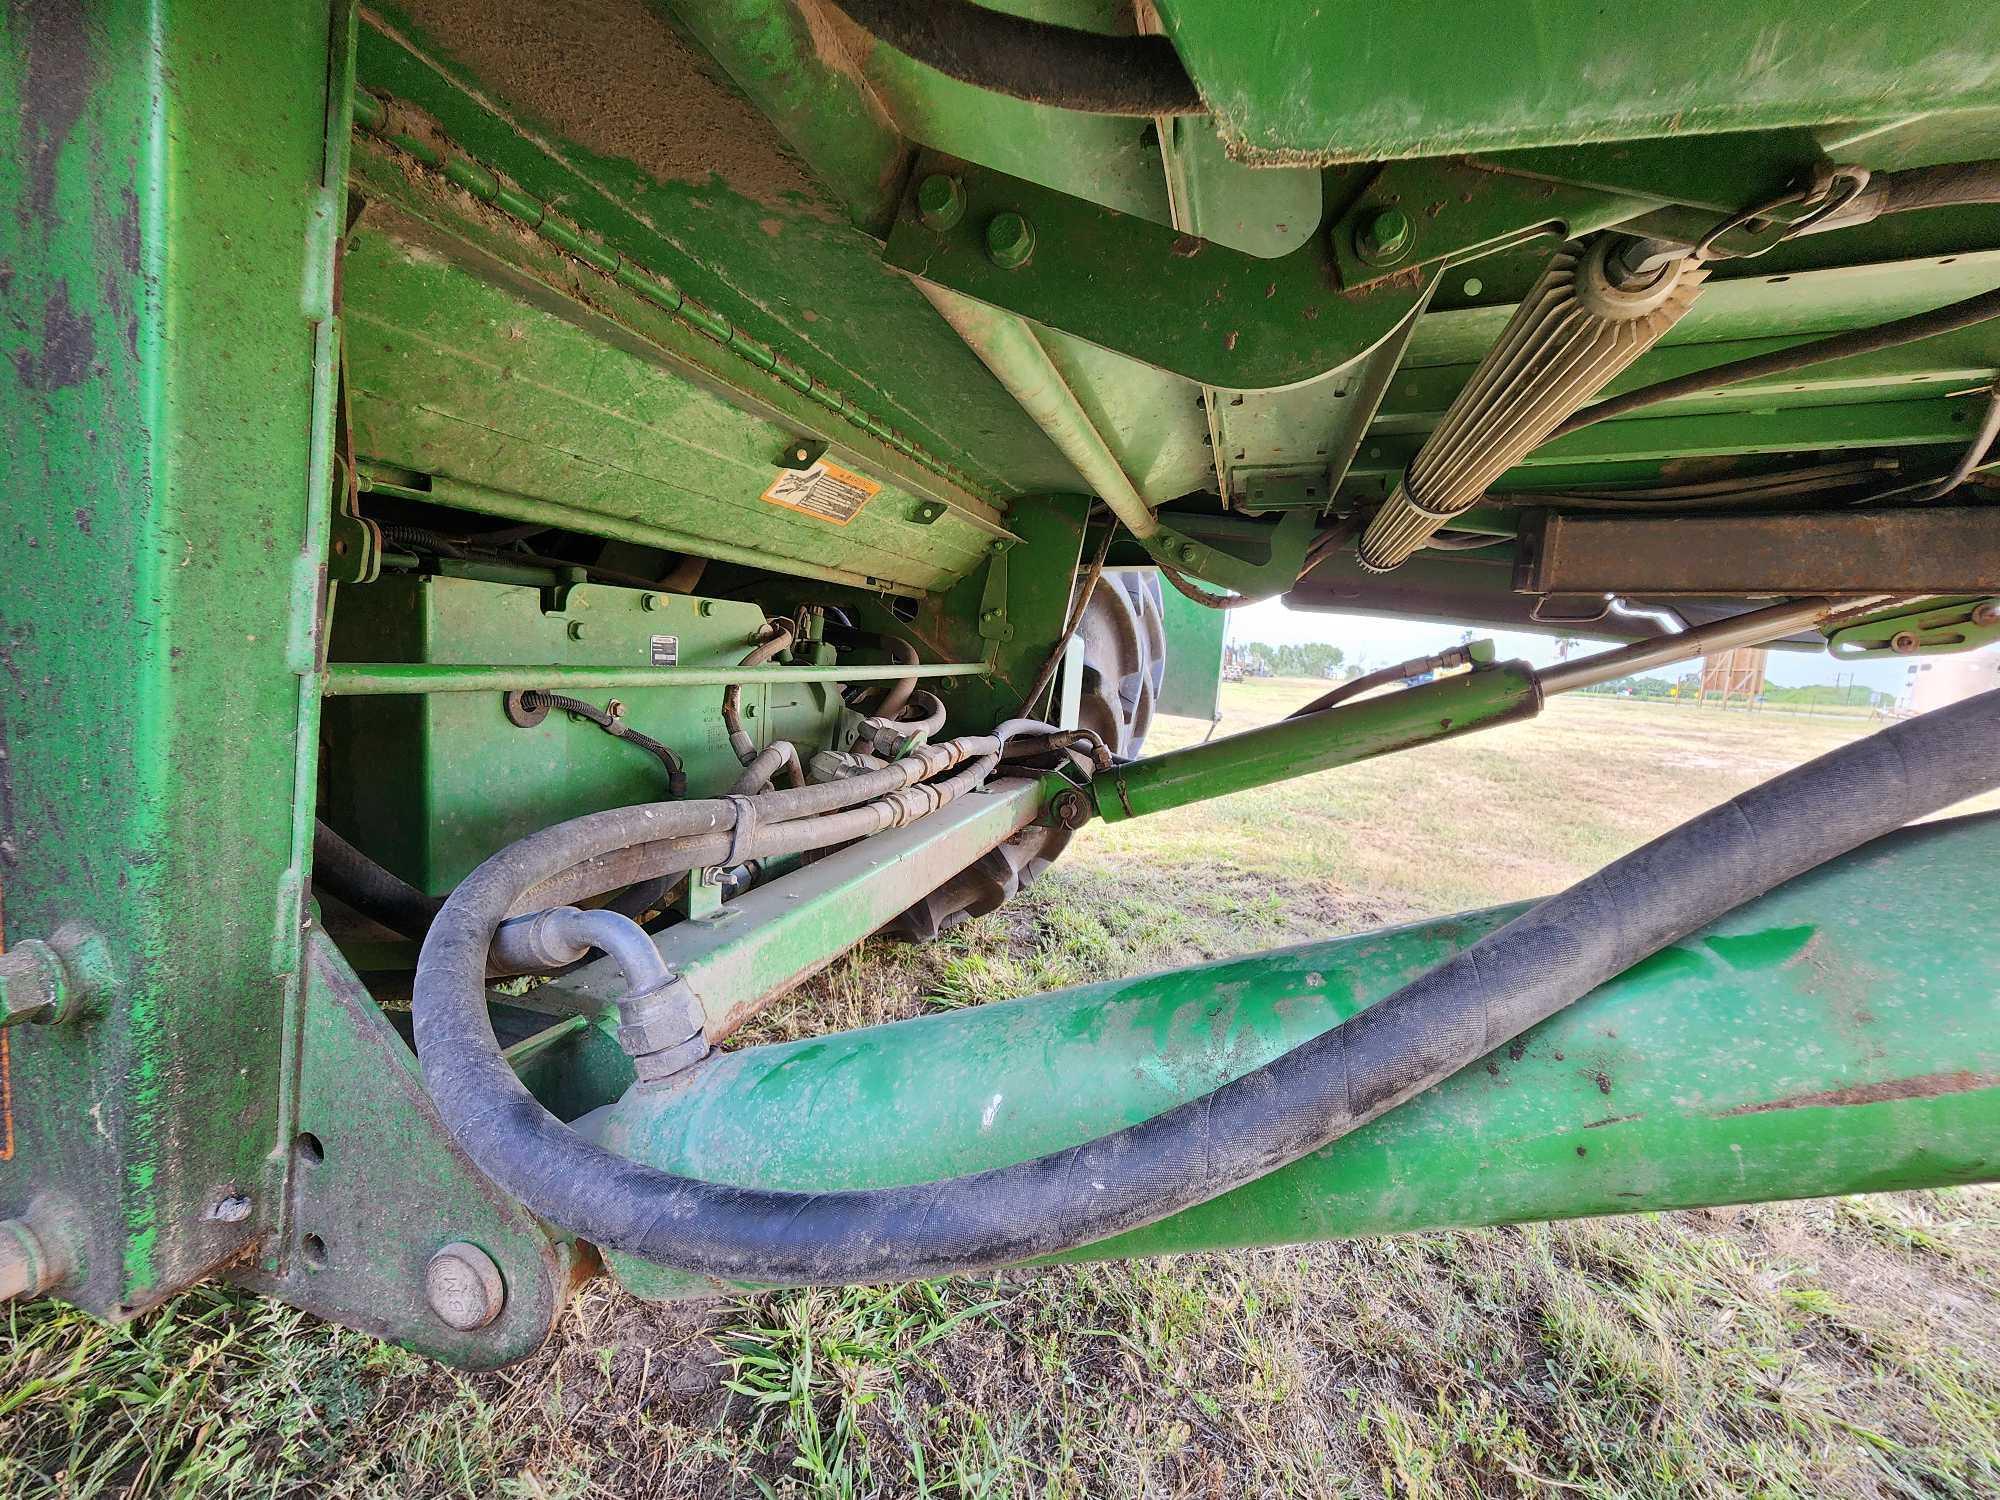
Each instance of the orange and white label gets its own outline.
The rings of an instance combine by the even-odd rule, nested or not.
[[[782,471],[760,497],[764,500],[839,525],[847,525],[881,489],[881,484],[822,458],[804,469]]]

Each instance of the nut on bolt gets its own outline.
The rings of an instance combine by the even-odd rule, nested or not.
[[[71,1268],[60,1250],[60,1243],[37,1231],[27,1218],[0,1218],[0,1303],[16,1297],[34,1297],[53,1289],[70,1275]]]
[[[76,994],[61,954],[45,943],[31,939],[21,941],[0,956],[0,1027],[23,1023],[50,1023],[67,1019],[75,1006]]]
[[[2000,625],[2000,601],[1989,600],[1975,607],[1972,613],[1971,620],[1974,625],[1985,627]]]
[[[1004,210],[988,222],[985,238],[989,257],[996,266],[1006,270],[1019,269],[1028,263],[1035,250],[1036,238],[1033,226],[1020,213]]]
[[[956,177],[941,173],[932,173],[923,178],[917,189],[918,217],[928,228],[941,232],[954,228],[962,219],[967,205],[963,184]]]
[[[1408,253],[1414,238],[1414,229],[1407,215],[1398,208],[1392,206],[1379,209],[1367,215],[1356,229],[1353,238],[1354,253],[1363,261],[1373,266],[1384,266],[1396,263]]]

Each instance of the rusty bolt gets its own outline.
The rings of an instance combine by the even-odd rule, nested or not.
[[[500,1315],[505,1303],[505,1286],[498,1266],[486,1252],[467,1242],[451,1242],[440,1248],[430,1259],[425,1272],[425,1291],[432,1310],[448,1325],[463,1332],[486,1327]]]
[[[1890,644],[1891,648],[1896,654],[1907,655],[1915,653],[1922,644],[1918,635],[1912,631],[1904,630],[1896,633],[1891,639]]]
[[[995,216],[988,224],[985,235],[989,257],[997,267],[1007,270],[1019,269],[1028,263],[1035,250],[1036,238],[1034,228],[1020,213],[1005,211]]]
[[[939,232],[949,231],[961,221],[965,213],[966,199],[962,183],[956,177],[935,172],[923,178],[917,189],[918,218],[928,227]]]
[[[22,941],[0,956],[0,1028],[20,1023],[47,1023],[65,1019],[75,1000],[61,955],[45,943],[31,939]]]
[[[1057,821],[1062,827],[1073,830],[1081,827],[1090,817],[1090,808],[1087,798],[1079,791],[1066,791],[1056,798],[1052,809]]]
[[[1363,261],[1374,266],[1391,265],[1403,259],[1410,249],[1414,236],[1413,228],[1407,215],[1399,208],[1388,207],[1377,210],[1365,217],[1355,231],[1353,241],[1354,253]]]
[[[1971,620],[1974,625],[1985,627],[2000,625],[2000,601],[1990,600],[1975,607],[1972,613]]]

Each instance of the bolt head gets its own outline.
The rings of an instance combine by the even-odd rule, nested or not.
[[[46,944],[33,939],[21,941],[0,956],[0,1028],[21,1023],[45,1023],[55,1018],[63,1010],[67,978],[59,955]]]
[[[640,603],[642,610],[649,612],[656,612],[664,607],[662,596],[656,593],[646,593],[641,596]]]
[[[1019,213],[1005,210],[989,221],[986,231],[986,241],[989,257],[995,265],[1007,270],[1019,269],[1028,263],[1034,252],[1036,241],[1034,227]]]
[[[1976,607],[1972,613],[1972,624],[1984,627],[2000,625],[2000,601],[1989,601]]]
[[[917,189],[918,218],[928,227],[940,233],[956,226],[965,215],[966,201],[963,185],[956,177],[940,173],[932,173],[923,178]]]
[[[425,1270],[425,1292],[431,1308],[448,1326],[461,1331],[471,1331],[490,1325],[499,1315],[505,1304],[505,1286],[498,1266],[486,1252],[467,1242],[451,1242],[434,1253]]]
[[[1354,235],[1354,250],[1358,257],[1369,264],[1378,266],[1394,264],[1408,253],[1414,237],[1414,229],[1407,215],[1396,207],[1387,207],[1374,211],[1362,220]]]
[[[580,641],[586,638],[586,629],[582,621],[570,621],[567,627],[568,638],[574,641]]]
[[[1897,633],[1891,638],[1890,647],[1897,654],[1907,655],[1915,653],[1921,647],[1921,640],[1915,632],[1905,630]]]

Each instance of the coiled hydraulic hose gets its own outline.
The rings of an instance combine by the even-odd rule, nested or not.
[[[534,1212],[600,1246],[709,1275],[781,1283],[869,1281],[953,1273],[1049,1254],[1147,1224],[1261,1176],[1356,1129],[1534,1025],[1652,953],[1791,878],[1908,822],[2000,784],[2000,690],[1878,732],[1736,797],[1560,893],[1365,1011],[1210,1093],[1122,1131],[1027,1161],[951,1179],[891,1188],[814,1193],[744,1188],[679,1177],[611,1154],[573,1134],[535,1101],[502,1058],[486,1010],[481,974],[495,928],[513,900],[539,877],[603,851],[628,833],[614,814],[578,820],[523,841],[486,862],[455,891],[426,944],[415,982],[415,1033],[426,1083],[454,1136],[482,1170]]]

